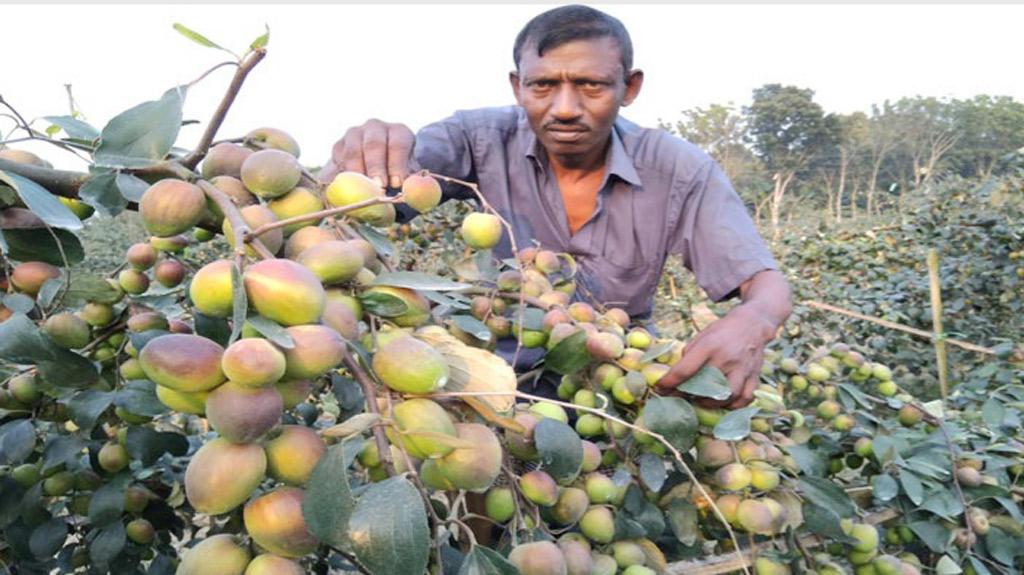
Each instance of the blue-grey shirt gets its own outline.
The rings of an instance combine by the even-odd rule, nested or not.
[[[546,155],[519,106],[465,110],[423,128],[417,135],[414,156],[418,165],[433,172],[477,183],[483,196],[512,225],[519,248],[537,243],[544,248],[571,254],[579,264],[577,295],[589,294],[596,303],[625,309],[634,318],[649,316],[656,288],[668,255],[678,254],[711,298],[717,301],[734,294],[740,284],[759,271],[778,267],[756,230],[746,208],[715,161],[694,145],[662,130],[642,128],[620,117],[615,122],[594,215],[571,235],[557,180],[547,164]],[[445,184],[445,198],[474,198],[472,192],[454,184]],[[494,252],[500,258],[512,254],[506,237]]]

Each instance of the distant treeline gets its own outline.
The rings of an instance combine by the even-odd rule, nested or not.
[[[754,90],[750,105],[738,107],[732,103],[685,110],[675,123],[662,122],[662,127],[695,143],[716,158],[745,200],[752,204],[759,219],[766,213],[776,231],[785,205],[796,202],[825,209],[830,220],[839,221],[901,208],[903,196],[942,176],[985,177],[1001,171],[1001,159],[1024,146],[1024,105],[1010,97],[981,95],[965,100],[915,96],[873,105],[869,113],[836,114],[825,111],[813,98],[814,90],[771,83]]]

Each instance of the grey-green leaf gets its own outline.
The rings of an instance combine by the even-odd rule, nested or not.
[[[855,507],[850,498],[841,488],[827,479],[816,477],[800,477],[799,482],[802,494],[809,500],[815,504],[836,513],[841,517],[851,517],[855,512]]]
[[[259,315],[250,315],[247,319],[248,324],[277,346],[287,349],[294,349],[294,341],[290,334],[281,326],[275,322]]]
[[[348,483],[347,462],[344,448],[345,442],[341,442],[330,447],[327,452],[316,465],[307,483],[302,505],[303,516],[310,532],[320,540],[336,548],[348,548],[348,522],[355,505]]]
[[[0,181],[15,190],[26,206],[30,210],[44,222],[51,227],[69,230],[80,230],[83,226],[82,221],[70,211],[70,209],[60,202],[57,197],[35,182],[17,174],[0,171]]]
[[[62,129],[71,138],[82,140],[94,140],[99,137],[99,132],[96,128],[85,122],[70,116],[44,116],[43,118]]]
[[[728,399],[731,395],[731,391],[728,385],[728,381],[720,370],[713,366],[704,365],[691,377],[676,387],[677,391],[700,397],[722,400]]]
[[[669,525],[679,542],[685,546],[693,545],[696,542],[699,530],[698,527],[698,516],[696,508],[690,503],[684,499],[677,498],[672,500],[666,509],[665,514]]]
[[[179,23],[174,23],[172,27],[178,32],[187,38],[203,46],[223,50],[225,49],[213,42],[204,36]]]
[[[464,559],[457,575],[519,575],[520,571],[504,557],[497,552],[489,548],[477,545],[473,547]]]
[[[386,272],[379,274],[371,283],[371,285],[400,287],[412,289],[421,289],[437,291],[446,291],[463,289],[471,287],[471,285],[452,281],[433,274],[411,271],[400,271],[396,272]]]
[[[559,483],[567,483],[578,475],[583,461],[583,445],[578,435],[568,425],[557,420],[545,417],[541,419],[534,429],[534,441],[546,472]]]
[[[415,488],[402,475],[369,486],[359,499],[349,519],[349,537],[354,555],[368,571],[377,575],[402,575],[425,572],[430,552],[430,534],[424,502]]]
[[[691,405],[681,398],[652,395],[647,401],[642,412],[644,427],[652,432],[662,435],[673,446],[682,453],[691,448],[696,438],[698,426],[696,415]]]
[[[563,375],[574,373],[587,366],[591,362],[591,357],[586,347],[587,335],[585,331],[580,330],[557,343],[545,356],[544,362],[547,369]]]
[[[714,434],[716,438],[731,441],[741,440],[750,434],[750,427],[751,419],[758,413],[759,409],[757,406],[751,406],[729,412],[721,418],[714,428]]]
[[[81,200],[94,208],[102,214],[113,217],[119,214],[127,205],[127,201],[122,194],[117,181],[117,174],[112,171],[91,176],[81,188],[79,194]]]
[[[94,155],[94,162],[97,167],[122,168],[135,168],[148,166],[162,160],[171,148],[177,138],[182,119],[182,108],[186,90],[183,85],[166,91],[159,100],[144,102],[117,115],[102,129],[101,142]]]

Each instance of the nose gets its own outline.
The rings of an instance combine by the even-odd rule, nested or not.
[[[555,119],[562,122],[576,120],[581,114],[580,98],[574,86],[570,83],[562,83],[559,87],[555,95],[552,105],[552,114]]]

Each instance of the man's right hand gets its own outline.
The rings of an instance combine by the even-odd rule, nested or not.
[[[333,146],[331,160],[320,169],[319,178],[322,183],[330,183],[338,172],[353,171],[365,174],[379,183],[383,187],[399,188],[404,180],[410,173],[410,165],[415,139],[413,132],[408,126],[398,123],[389,123],[374,119],[370,119],[361,126],[352,127]]]

